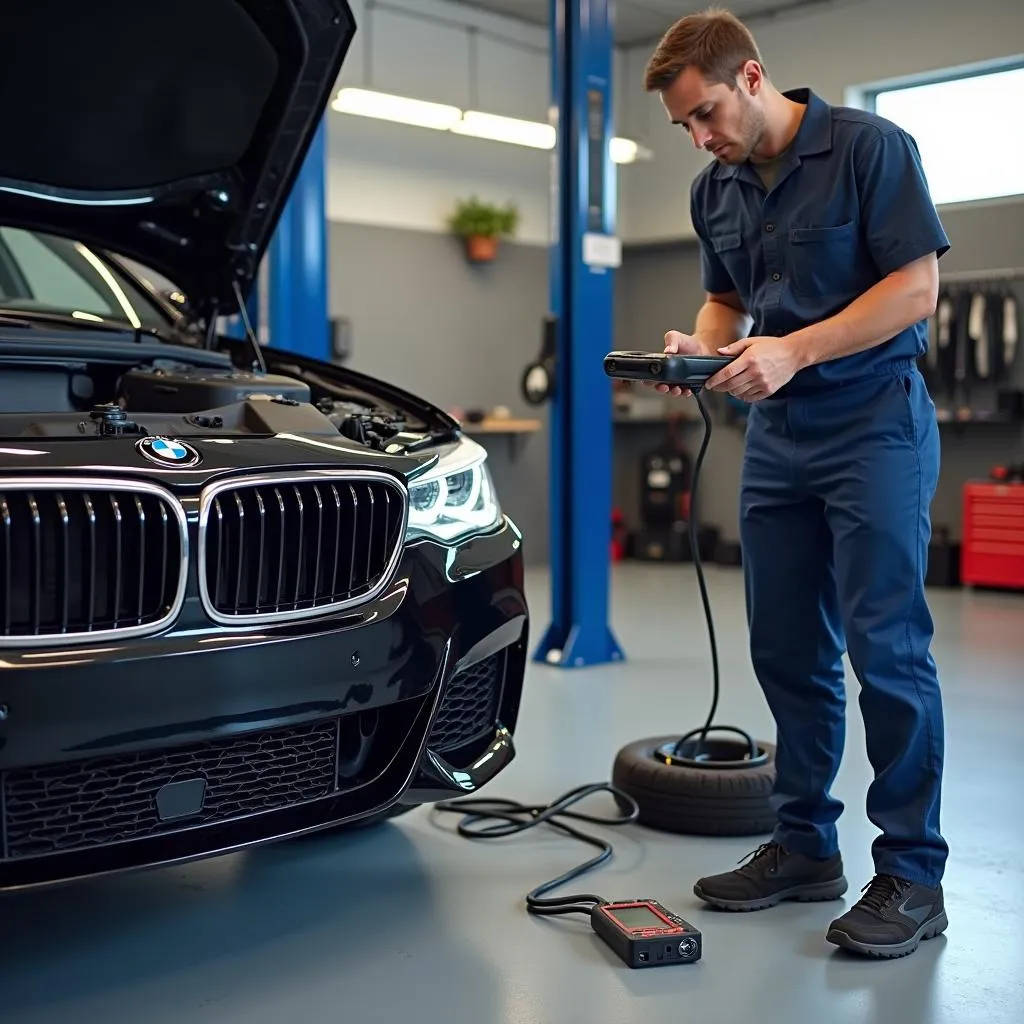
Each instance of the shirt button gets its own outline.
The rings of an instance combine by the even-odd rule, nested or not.
[[[773,222],[769,222],[765,224],[765,230],[770,233],[775,230],[775,226]]]
[[[781,274],[777,272],[776,272],[772,274],[772,280],[777,282],[781,280]]]

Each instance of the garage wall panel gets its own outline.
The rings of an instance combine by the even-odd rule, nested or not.
[[[528,407],[518,391],[521,371],[539,348],[542,316],[547,307],[547,253],[534,247],[514,244],[504,247],[499,265],[481,268],[468,265],[455,241],[435,234],[337,223],[330,225],[329,254],[332,270],[329,294],[330,313],[350,320],[353,346],[349,366],[383,378],[448,408],[485,409],[506,405],[516,417],[542,419],[543,430],[520,439],[513,449],[507,436],[476,437],[489,451],[489,462],[503,506],[525,534],[524,554],[530,564],[545,564],[548,558],[548,463],[547,408]]]
[[[386,8],[373,11],[367,27],[370,35],[372,59],[369,70],[369,79],[361,84],[386,92],[465,107],[469,101],[469,45],[466,31],[413,14],[406,14]]]
[[[546,247],[549,236],[548,207],[548,153],[415,128],[396,129],[393,125],[361,118],[334,118],[329,121],[328,143],[329,148],[327,202],[328,218],[335,221],[441,233],[446,233],[445,221],[458,199],[474,194],[482,199],[499,203],[513,201],[518,207],[522,218],[517,242]]]
[[[541,50],[503,43],[488,36],[479,36],[476,40],[476,78],[478,85],[478,99],[469,101],[479,103],[479,108],[492,113],[538,121],[548,121],[550,63],[547,48]]]
[[[520,209],[521,223],[516,242],[541,247],[548,245],[550,152],[542,151],[328,112],[328,217],[334,221],[443,233],[447,214],[459,199],[473,194],[497,202],[513,201]],[[337,84],[372,88],[465,107],[472,105],[491,113],[547,122],[550,96],[549,41],[547,29],[442,0],[351,0],[359,29]],[[632,88],[622,73],[621,53],[614,55],[617,131],[627,135],[625,88]],[[633,173],[635,168],[619,168],[620,189],[623,175]]]

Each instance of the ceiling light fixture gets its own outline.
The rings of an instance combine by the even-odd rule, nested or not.
[[[352,87],[341,88],[331,106],[333,111],[450,132],[455,134],[545,150],[553,149],[557,140],[556,129],[550,124],[492,114],[475,110],[463,111],[458,107]],[[648,159],[653,155],[633,140],[614,136],[609,143],[610,158],[617,164],[628,164],[640,159]]]
[[[452,133],[541,149],[553,149],[556,142],[556,131],[552,125],[491,114],[478,111],[466,111],[459,122],[451,128]]]
[[[462,112],[458,107],[357,88],[342,88],[332,103],[332,109],[339,112],[438,130],[448,130],[462,118]]]

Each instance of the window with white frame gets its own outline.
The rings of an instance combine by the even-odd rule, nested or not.
[[[938,205],[1020,195],[1024,196],[1024,136],[1019,115],[1024,106],[1024,65],[905,86],[876,90],[868,95],[869,108],[908,131],[917,142],[934,202]]]

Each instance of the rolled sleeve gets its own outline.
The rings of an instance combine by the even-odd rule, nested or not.
[[[736,291],[737,287],[728,271],[711,244],[702,218],[699,213],[697,198],[695,192],[691,192],[690,209],[691,222],[699,241],[702,288],[707,292],[714,294],[728,294]]]
[[[950,243],[932,200],[917,145],[909,134],[899,129],[879,133],[861,154],[858,164],[863,229],[869,250],[880,274],[884,276],[917,259],[934,252],[940,257],[950,248]]]

